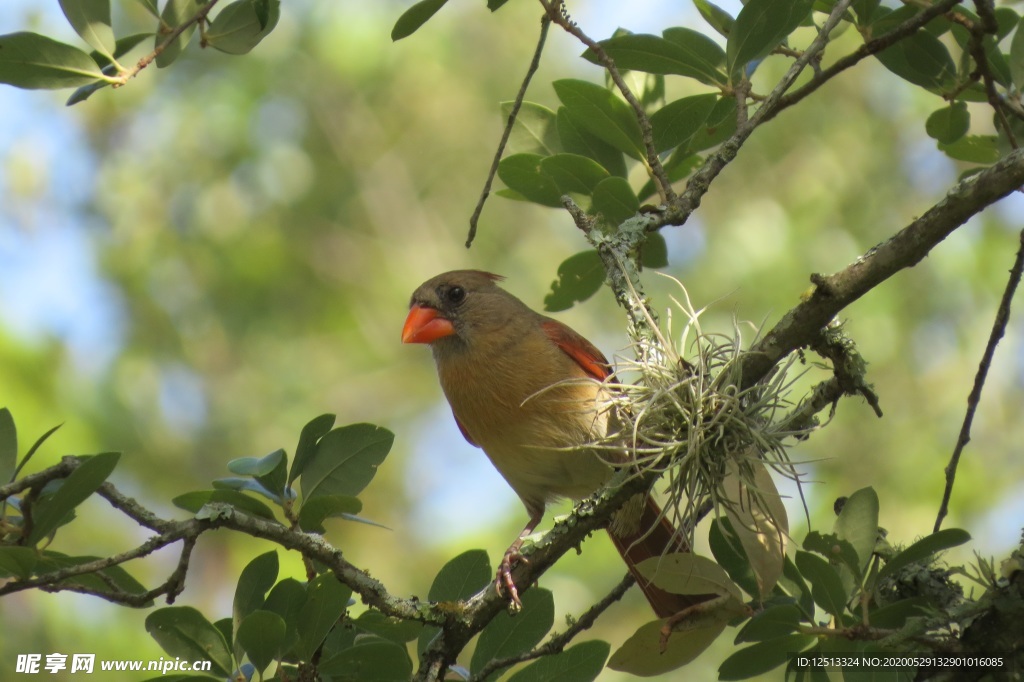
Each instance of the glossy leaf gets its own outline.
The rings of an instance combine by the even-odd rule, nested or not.
[[[249,478],[229,477],[212,481],[213,488],[217,490],[225,490],[248,491],[258,494],[280,505],[283,500],[281,495],[273,493],[255,479]]]
[[[715,594],[721,596],[731,596],[738,601],[743,601],[743,596],[739,588],[729,577],[725,570],[712,560],[693,553],[671,553],[663,556],[647,558],[634,567],[643,576],[662,589],[675,594],[692,595]]]
[[[324,414],[315,418],[306,424],[301,431],[294,458],[287,482],[289,485],[300,476],[308,463],[316,453],[316,447],[319,440],[331,430],[336,420],[336,416],[332,414]]]
[[[100,68],[88,54],[77,48],[32,32],[19,32],[0,36],[0,82],[24,89],[56,89],[82,86],[104,77]]]
[[[502,159],[498,168],[498,176],[508,187],[522,196],[529,201],[551,207],[561,207],[561,199],[562,193],[554,179],[541,170],[541,161],[547,158],[536,154],[519,153]]]
[[[667,248],[667,244],[663,236],[659,233],[650,233],[642,246],[641,263],[645,268],[662,268],[668,266]]]
[[[848,541],[856,552],[859,562],[858,580],[865,571],[873,553],[878,537],[878,524],[879,504],[877,495],[871,487],[865,487],[850,495],[834,524],[834,532],[839,539]]]
[[[793,604],[779,604],[770,607],[755,616],[740,630],[735,639],[735,643],[766,641],[794,632],[803,618],[799,608]]]
[[[260,608],[278,614],[286,624],[286,635],[281,647],[282,652],[289,652],[298,640],[297,626],[299,615],[305,603],[306,595],[305,586],[294,578],[286,578],[274,585]]]
[[[265,17],[261,17],[260,8],[261,0],[237,0],[222,9],[216,16],[205,33],[206,41],[208,45],[222,52],[235,55],[247,54],[275,28],[280,16],[280,0],[262,0],[266,11]]]
[[[617,176],[607,178],[601,181],[594,190],[591,208],[593,212],[601,215],[609,226],[617,226],[626,220],[637,215],[640,208],[639,200],[627,181]],[[598,284],[604,281],[603,276]]]
[[[508,678],[508,682],[593,682],[600,674],[608,657],[610,646],[606,641],[592,640],[574,645],[555,655],[542,657],[526,666]]]
[[[261,671],[265,669],[274,661],[282,656],[281,648],[285,641],[287,629],[284,619],[276,613],[264,610],[256,610],[245,617],[237,629],[236,638],[241,647],[255,666],[257,670]]]
[[[876,609],[870,612],[869,621],[872,627],[891,629],[898,629],[903,627],[909,618],[925,616],[932,606],[928,597],[918,596],[898,601]]]
[[[726,516],[722,516],[717,519],[713,520],[709,532],[709,546],[716,561],[739,586],[746,592],[752,595],[757,594],[758,590],[756,578],[743,548],[733,529],[731,521]]]
[[[415,640],[423,629],[423,624],[415,621],[407,621],[386,616],[379,611],[369,608],[357,617],[354,624],[358,629],[398,643],[405,643]]]
[[[969,541],[971,537],[967,531],[961,529],[951,528],[938,531],[915,542],[888,561],[879,573],[879,579],[892,574],[908,564],[925,559],[936,553],[961,545]]]
[[[848,568],[852,575],[860,577],[862,573],[859,556],[855,548],[849,541],[841,539],[834,533],[824,535],[817,531],[811,531],[805,538],[802,544],[803,549],[817,553],[825,558],[835,565],[840,565]],[[852,583],[846,585],[848,590],[852,587]]]
[[[730,14],[717,5],[707,0],[693,0],[693,4],[701,15],[715,31],[724,37],[728,38],[732,30],[735,20]]]
[[[116,43],[111,26],[111,15],[110,0],[59,0],[61,8],[65,16],[78,35],[97,51],[107,57],[111,56],[116,48]]]
[[[279,449],[262,458],[250,457],[237,458],[228,462],[227,467],[229,471],[241,476],[258,476],[267,474],[273,471],[281,462],[286,456],[283,449]]]
[[[486,551],[481,550],[470,550],[453,558],[444,565],[435,577],[428,593],[428,600],[436,602],[463,600],[475,594],[492,582],[493,574]],[[427,626],[419,636],[417,649],[420,654],[439,630],[435,627]]]
[[[560,141],[564,151],[579,154],[593,159],[599,163],[612,175],[624,178],[627,173],[623,153],[586,130],[569,112],[565,106],[559,108],[556,115],[556,127]]]
[[[726,623],[721,620],[702,627],[672,633],[663,652],[661,641],[661,631],[664,624],[664,620],[656,620],[646,624],[640,628],[618,649],[612,655],[607,664],[608,668],[641,676],[659,675],[680,668],[693,660],[710,646],[724,630]]]
[[[795,598],[805,617],[812,618],[814,614],[814,602],[811,590],[800,573],[792,559],[787,555],[784,564],[783,575],[778,582],[789,595]]]
[[[691,139],[687,147],[690,153],[701,151],[721,143],[733,134],[736,129],[736,102],[734,98],[721,98],[714,107],[703,125]]]
[[[210,490],[206,491],[196,491],[184,494],[174,498],[172,502],[175,506],[198,515],[204,506],[211,503],[224,503],[250,514],[270,520],[275,520],[273,511],[266,504],[235,490]]]
[[[351,589],[341,584],[331,572],[319,576],[309,583],[306,590],[306,600],[298,614],[297,627],[299,638],[296,649],[301,659],[308,661],[324,641],[330,631],[344,614],[351,596]]]
[[[982,164],[992,164],[999,160],[998,138],[994,135],[967,135],[950,144],[939,143],[938,148],[951,158],[961,161]]]
[[[120,591],[135,595],[144,593],[148,590],[120,565],[114,565],[97,572],[77,575],[66,579],[61,583],[66,584],[80,585],[101,593],[109,592],[112,586]],[[101,557],[85,555],[81,556],[71,556],[50,550],[45,550],[39,556],[34,572],[39,575],[100,560]],[[151,601],[141,605],[145,607],[153,606]]]
[[[6,408],[0,408],[0,484],[13,480],[14,474],[17,464],[17,454],[18,448],[16,427],[10,411]]]
[[[941,92],[956,86],[956,67],[947,49],[939,39],[924,31],[919,31],[901,40],[876,55],[877,59],[889,70],[909,82],[934,92]]]
[[[522,595],[522,610],[513,616],[507,611],[498,614],[480,634],[471,662],[471,670],[477,671],[491,660],[512,656],[528,650],[537,645],[550,630],[554,622],[554,600],[550,591],[535,587]],[[503,671],[495,671],[485,680],[496,680]]]
[[[637,159],[644,158],[641,130],[630,107],[607,88],[585,81],[572,79],[554,81],[553,86],[560,100],[574,117],[577,123],[599,138],[618,150]]]
[[[785,636],[761,642],[740,650],[728,657],[719,668],[719,680],[742,680],[766,673],[786,663],[793,654],[801,651],[818,640],[808,635],[791,634]]]
[[[725,54],[716,43],[698,32],[683,28],[666,29],[665,37],[646,34],[624,34],[600,42],[601,47],[614,61],[618,68],[664,75],[678,75],[693,78],[703,83],[713,85],[725,85],[728,80],[724,72]],[[593,51],[589,50],[582,56],[597,65],[599,60]]]
[[[360,423],[336,428],[320,439],[313,459],[306,466],[301,480],[304,502],[319,496],[332,496],[339,495],[356,496],[367,486],[376,473],[377,468],[390,451],[394,441],[394,434],[385,428],[365,423]]]
[[[728,37],[726,54],[730,74],[736,74],[742,71],[748,63],[765,57],[807,18],[811,11],[813,0],[749,0],[739,13]]]
[[[593,249],[572,255],[560,264],[558,270],[558,279],[552,282],[551,290],[544,298],[544,311],[555,312],[571,308],[574,304],[588,299],[599,290],[605,279],[605,271],[599,255]]]
[[[403,13],[396,22],[391,33],[391,40],[397,41],[410,35],[420,28],[427,21],[442,7],[446,4],[447,0],[423,0],[417,2]]]
[[[599,163],[585,156],[567,153],[562,153],[543,158],[539,164],[541,173],[553,179],[562,194],[574,193],[587,195],[591,195],[598,183],[609,177],[609,173]]]
[[[926,131],[928,135],[939,142],[949,144],[959,140],[968,132],[970,125],[970,116],[965,102],[955,101],[950,106],[941,108],[933,112],[926,121]]]
[[[524,101],[521,105],[506,145],[506,154],[527,153],[549,156],[561,152],[562,149],[557,130],[555,112],[543,105]],[[501,111],[506,120],[511,113],[513,102],[501,102]]]
[[[200,7],[199,0],[168,0],[161,15],[162,22],[171,29],[175,29],[189,21],[196,15]],[[165,68],[176,60],[190,40],[197,26],[193,23],[186,28],[172,41],[164,47],[162,51],[156,58],[156,63],[159,68]],[[158,48],[163,45],[169,36],[158,32],[155,39],[155,47]]]
[[[720,98],[714,94],[687,97],[677,100],[666,105],[652,114],[650,120],[653,132],[653,140],[656,150],[660,153],[688,142],[703,126]]]
[[[276,551],[271,551],[255,557],[240,573],[233,600],[232,615],[233,630],[237,633],[246,617],[257,610],[263,607],[266,595],[276,582],[279,570],[279,559]],[[236,641],[236,658],[241,659],[241,649],[244,645],[240,641]]]
[[[336,517],[342,514],[358,514],[362,508],[362,503],[358,498],[350,496],[332,496],[327,495],[316,497],[303,503],[299,512],[299,523],[302,530],[307,532],[320,533],[326,532],[322,522],[329,517]]]
[[[795,563],[802,575],[811,585],[811,590],[814,601],[826,611],[837,618],[841,618],[844,611],[847,595],[843,587],[842,581],[836,569],[824,559],[808,552],[797,551]]]
[[[25,580],[31,577],[34,568],[38,562],[39,556],[35,548],[22,546],[0,545],[0,578],[14,578],[20,580]]]
[[[112,472],[120,457],[119,453],[103,453],[85,459],[61,484],[59,488],[49,495],[42,496],[33,508],[33,519],[34,523],[27,539],[28,545],[34,545],[58,528],[68,514],[98,489]]]
[[[346,680],[374,682],[405,682],[412,677],[413,665],[405,648],[390,641],[376,638],[370,638],[357,641],[354,646],[347,648],[332,656],[328,657],[318,665],[318,671],[323,675],[339,680]]]
[[[191,607],[165,607],[152,612],[145,620],[146,629],[168,655],[190,661],[211,661],[213,674],[223,677],[229,676],[233,668],[231,654],[221,632],[197,610]]]

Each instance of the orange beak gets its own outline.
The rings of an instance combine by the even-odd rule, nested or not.
[[[455,330],[451,322],[445,318],[435,309],[419,305],[413,305],[403,326],[402,343],[431,343],[440,338],[454,334]]]

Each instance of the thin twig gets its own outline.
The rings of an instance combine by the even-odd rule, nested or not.
[[[972,389],[967,398],[967,411],[951,459],[945,469],[946,481],[942,500],[934,527],[935,533],[939,530],[943,520],[947,514],[958,465],[963,449],[970,440],[971,427],[996,347],[1004,334],[1008,323],[1012,298],[1020,282],[1024,268],[1024,229],[1020,234],[1020,245],[1003,294],[993,325],[987,345],[977,371]]]
[[[531,62],[515,99],[500,141],[487,176],[479,199],[469,221],[470,227],[465,247],[470,248],[475,238],[478,227],[478,222],[486,201],[489,196],[491,187],[506,146],[510,136],[530,83],[539,66],[550,24],[550,18],[545,14],[541,19],[541,31]]]
[[[590,608],[568,627],[565,632],[554,635],[544,644],[528,651],[512,656],[491,660],[472,675],[468,682],[479,682],[486,679],[493,673],[519,663],[559,653],[578,635],[593,626],[599,616],[613,604],[619,600],[636,581],[632,574],[627,573],[619,583],[604,597]]]
[[[990,3],[985,0],[974,0],[980,21],[974,22],[959,14],[950,14],[970,31],[968,50],[977,67],[977,73],[981,76],[989,103],[995,112],[996,117],[1010,144],[1013,149],[1019,148],[1016,138],[1004,110],[1003,102],[996,89],[995,81],[985,48],[984,41],[985,36],[989,34],[996,34],[998,30],[993,8]]]
[[[178,26],[171,30],[166,39],[156,46],[154,50],[139,60],[134,67],[119,74],[111,85],[116,88],[123,86],[151,63],[161,54],[186,30],[191,26],[205,20],[209,13],[219,0],[210,0],[201,7],[194,15]]]
[[[599,44],[584,33],[575,22],[570,19],[565,9],[564,0],[539,0],[550,19],[593,51],[598,61],[608,72],[612,80],[632,109],[639,125],[644,146],[647,166],[658,187],[662,200],[667,203],[675,199],[676,195],[659,157],[653,141],[653,130],[648,116],[634,94],[621,76],[613,60]]]

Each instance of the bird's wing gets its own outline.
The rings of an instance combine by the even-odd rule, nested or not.
[[[595,346],[582,336],[567,326],[553,319],[544,317],[540,326],[549,339],[578,364],[587,375],[602,382],[612,374],[610,364],[604,355]]]
[[[460,431],[466,440],[472,445],[476,447],[480,447],[470,436],[462,423],[459,419],[457,415],[456,416],[453,410],[453,416],[458,426]]]

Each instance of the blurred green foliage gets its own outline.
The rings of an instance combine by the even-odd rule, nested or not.
[[[455,438],[438,442],[428,420],[448,419],[426,355],[397,341],[409,293],[421,280],[446,269],[476,267],[505,274],[508,288],[539,309],[562,261],[586,246],[566,214],[492,196],[472,251],[463,248],[468,221],[502,125],[499,103],[512,97],[534,46],[538,11],[529,3],[511,3],[495,18],[476,5],[449,7],[413,38],[393,45],[388,35],[401,3],[285,2],[278,27],[252,54],[240,59],[191,46],[169,70],[148,69],[122,90],[106,89],[73,108],[58,111],[60,97],[0,90],[0,111],[14,105],[42,114],[0,158],[0,230],[30,240],[61,226],[81,233],[117,314],[99,358],[76,355],[58,326],[26,334],[0,299],[0,395],[29,439],[62,421],[66,423],[37,456],[35,467],[56,462],[63,453],[122,451],[116,483],[160,512],[171,513],[170,498],[224,475],[227,461],[292,447],[294,434],[314,413],[335,412],[343,424],[367,420],[396,432],[395,450],[362,496],[362,515],[394,530],[355,524],[329,526],[327,537],[398,594],[421,594],[446,560],[468,547],[484,547],[495,557],[522,523],[522,510],[510,490],[493,503],[502,522],[459,533],[414,525],[428,491],[445,490],[446,504],[459,507],[464,463],[481,454]],[[703,329],[732,329],[732,317],[769,324],[798,301],[811,273],[839,270],[937,201],[962,169],[937,150],[922,124],[943,100],[911,88],[876,63],[866,62],[759,131],[715,184],[689,225],[665,230],[670,274],[684,282],[695,306],[711,305]],[[814,482],[804,487],[812,517],[826,518],[834,498],[871,485],[883,501],[880,523],[905,542],[930,531],[964,404],[1017,241],[1022,202],[1017,197],[973,220],[927,258],[845,311],[849,334],[859,343],[886,417],[879,421],[859,398],[843,400],[828,428],[793,450]],[[999,351],[958,476],[949,524],[971,529],[984,555],[1004,551],[1020,528],[1020,506],[1013,507],[1024,465],[1017,452],[1024,380],[1024,327],[1017,317]],[[22,593],[0,600],[6,630],[0,646],[0,678],[11,676],[16,652],[90,651],[102,658],[158,658],[162,653],[143,628],[144,614],[83,597]],[[220,616],[231,613],[231,581],[267,543],[228,536],[200,541],[181,603]],[[544,577],[558,614],[577,613],[616,582],[623,569],[607,542],[599,538]],[[79,510],[95,533],[59,538],[61,552],[121,552],[145,536],[92,499]],[[566,36],[555,36],[529,99],[557,109],[553,80],[602,77]],[[626,346],[623,319],[610,297],[600,294],[559,316],[611,353]],[[593,630],[596,636],[619,642],[645,617],[643,599],[633,593]],[[657,308],[666,309],[677,285],[651,272],[647,282]],[[414,480],[406,469],[421,456],[437,456],[436,481]],[[774,55],[760,66],[754,85],[774,83],[788,63]],[[729,644],[721,642],[691,669],[696,678],[716,668]],[[4,285],[4,298],[43,289],[30,273]],[[32,23],[56,27],[60,15],[11,16],[4,32]],[[164,577],[169,554],[145,560],[141,578]],[[47,209],[70,191],[75,198],[55,226]],[[123,3],[121,19],[143,25],[146,14],[136,3]],[[298,557],[282,555],[282,575],[303,575]],[[674,82],[668,100],[702,92]],[[39,139],[54,135],[56,152],[38,154]],[[983,105],[971,103],[976,119],[988,116]]]

